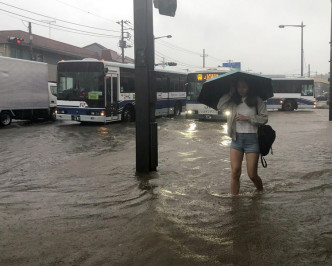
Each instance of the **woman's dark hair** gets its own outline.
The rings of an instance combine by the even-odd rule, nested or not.
[[[241,103],[242,103],[242,98],[239,94],[237,90],[237,86],[239,82],[243,82],[247,84],[248,88],[248,92],[245,102],[249,107],[252,107],[257,105],[257,95],[254,90],[251,89],[250,84],[248,81],[244,80],[240,79],[242,80],[236,80],[234,83],[235,88],[234,91],[233,95],[231,97],[230,101],[238,105]]]

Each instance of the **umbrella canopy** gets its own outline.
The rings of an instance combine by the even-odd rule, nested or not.
[[[262,100],[266,100],[273,96],[272,80],[269,78],[261,75],[244,72],[237,70],[235,70],[219,76],[217,76],[203,83],[203,87],[198,98],[198,101],[212,108],[217,110],[217,105],[221,97],[229,92],[231,87],[235,86],[237,81],[242,80],[247,82],[251,90],[253,90]]]

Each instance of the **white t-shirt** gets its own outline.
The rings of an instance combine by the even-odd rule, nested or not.
[[[236,132],[239,133],[257,133],[257,126],[255,126],[248,121],[236,121]],[[242,98],[242,103],[239,104],[236,109],[237,113],[245,116],[249,116],[257,114],[256,113],[256,109],[254,105],[254,107],[250,107],[244,102],[246,98]]]

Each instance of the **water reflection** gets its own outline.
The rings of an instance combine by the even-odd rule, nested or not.
[[[222,124],[223,131],[222,132],[223,134],[227,134],[228,130],[228,127],[226,123],[223,125]]]
[[[230,146],[231,140],[232,139],[227,136],[222,136],[220,144],[222,146],[226,146],[224,147]]]
[[[108,135],[110,133],[108,128],[106,127],[101,127],[98,129],[98,133],[103,136]]]
[[[195,131],[197,126],[196,123],[192,123],[189,125],[189,129],[187,130],[188,132]]]
[[[190,139],[193,137],[194,133],[198,132],[197,131],[196,128],[197,130],[197,126],[196,122],[193,122],[189,124],[189,128],[185,131],[183,132],[179,132],[187,138]]]
[[[258,193],[250,197],[232,197],[231,204],[232,209],[231,214],[233,226],[232,227],[231,232],[233,243],[233,253],[232,260],[235,265],[270,265],[275,263],[278,259],[274,259],[271,255],[276,253],[274,249],[278,249],[278,232],[274,226],[273,222],[265,217],[262,217],[266,211],[263,205],[262,196],[263,194]]]

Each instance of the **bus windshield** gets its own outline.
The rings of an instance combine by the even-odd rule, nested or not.
[[[187,100],[196,101],[197,101],[198,98],[203,86],[203,83],[208,80],[214,77],[225,73],[226,72],[222,72],[220,73],[192,73],[188,74],[188,78],[187,95]]]
[[[187,96],[187,100],[196,101],[198,101],[197,100],[202,89],[203,83],[201,82],[190,82],[188,83]]]
[[[84,101],[91,102],[95,101],[102,100],[104,96],[104,73],[103,64],[98,63],[94,62],[78,62],[80,63],[73,62],[63,63],[58,65],[58,100],[63,100]]]

